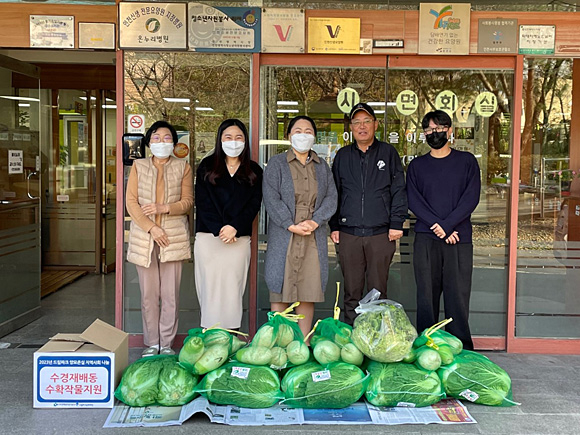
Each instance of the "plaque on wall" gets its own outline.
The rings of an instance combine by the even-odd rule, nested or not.
[[[71,49],[75,47],[74,36],[74,16],[58,16],[30,15],[30,47],[35,48],[66,48]]]
[[[115,23],[79,23],[78,27],[79,40],[78,44],[80,49],[108,49],[115,50]]]

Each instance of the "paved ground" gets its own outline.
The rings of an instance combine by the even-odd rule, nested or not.
[[[114,274],[106,276],[89,275],[42,300],[43,318],[5,337],[0,338],[0,342],[10,343],[11,347],[0,351],[0,433],[21,434],[91,434],[104,432],[131,433],[179,433],[211,435],[260,434],[344,434],[346,429],[354,435],[375,435],[383,433],[426,434],[539,434],[543,435],[580,434],[580,356],[530,355],[487,353],[490,358],[508,371],[512,378],[515,399],[523,404],[519,407],[501,408],[468,405],[469,410],[478,423],[474,425],[380,426],[326,426],[234,427],[211,424],[205,417],[196,416],[180,427],[121,429],[101,429],[110,410],[38,410],[32,408],[32,364],[34,350],[56,332],[80,332],[97,317],[112,323],[114,316]],[[140,350],[130,350],[130,360],[137,359]]]

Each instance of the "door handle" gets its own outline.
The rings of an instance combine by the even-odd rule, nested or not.
[[[38,175],[39,174],[35,171],[31,172],[30,172],[27,177],[27,194],[30,199],[39,199],[39,197],[32,196],[30,192],[30,180],[31,176],[36,175]]]

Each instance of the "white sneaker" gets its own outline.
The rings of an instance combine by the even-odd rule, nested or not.
[[[158,347],[154,346],[153,346],[146,348],[142,353],[142,357],[147,357],[151,356],[156,355],[160,352],[159,351]]]
[[[175,355],[175,351],[169,347],[162,347],[159,353],[161,355]]]

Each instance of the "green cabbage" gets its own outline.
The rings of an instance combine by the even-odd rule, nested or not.
[[[319,363],[323,365],[334,362],[338,362],[341,357],[341,351],[340,347],[333,342],[329,340],[320,340],[314,348],[313,353],[314,357]]]
[[[295,365],[300,365],[306,363],[310,358],[310,350],[308,346],[302,341],[294,340],[287,346],[286,351],[289,362]]]
[[[438,372],[447,396],[480,404],[494,406],[513,406],[518,404],[513,401],[511,389],[511,380],[508,374],[501,368],[484,356],[478,353],[464,350],[461,354],[457,355],[451,365],[441,367]]]
[[[366,390],[369,379],[357,366],[341,362],[328,364],[326,367],[316,363],[313,362],[291,368],[284,377],[281,384],[282,390],[285,394],[285,398],[280,404],[295,408],[344,408],[359,400]]]
[[[283,397],[280,390],[280,381],[278,375],[271,369],[265,366],[255,366],[238,362],[231,362],[207,374],[194,390],[214,403],[224,405],[234,405],[249,408],[267,408],[273,406]]]
[[[269,365],[273,355],[270,348],[256,345],[252,346],[245,347],[237,351],[236,355],[236,359],[241,362],[248,364],[257,365]]]
[[[371,361],[366,368],[372,377],[365,393],[366,399],[375,406],[411,406],[422,407],[429,406],[445,398],[445,393],[436,372],[425,371],[411,364],[403,363],[382,363]]]
[[[159,355],[140,359],[127,367],[124,372],[121,381],[114,394],[117,399],[132,407],[142,407],[157,404],[167,406],[182,405],[192,400],[195,395],[194,390],[198,380],[197,376],[192,375],[180,366],[176,356]]]
[[[417,332],[410,322],[403,308],[398,304],[375,301],[378,303],[360,305],[356,311],[360,313],[355,320],[351,338],[353,342],[361,352],[371,359],[380,362],[399,362],[408,355],[417,336]]]
[[[178,357],[180,362],[185,367],[192,371],[194,364],[200,359],[204,352],[204,345],[203,341],[201,337],[196,337],[188,336],[185,340],[182,348],[179,353]]]
[[[197,383],[197,377],[193,375],[179,365],[174,362],[165,363],[159,375],[157,403],[164,406],[179,406],[189,403],[196,395],[194,388]]]
[[[436,371],[440,367],[442,362],[440,354],[435,350],[427,346],[423,346],[416,350],[417,360],[416,358],[415,364],[419,367],[426,370],[431,371]]]

